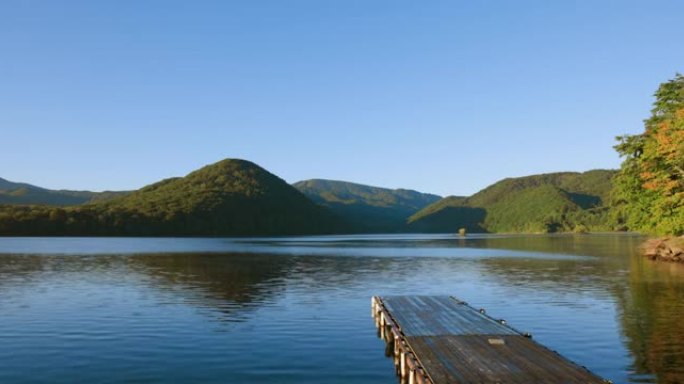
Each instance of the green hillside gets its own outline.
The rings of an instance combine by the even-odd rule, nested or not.
[[[340,181],[314,179],[296,183],[292,185],[313,201],[328,208],[354,226],[355,230],[361,232],[398,232],[407,231],[406,221],[409,217],[423,208],[439,200],[440,196],[403,189],[388,189]]]
[[[467,198],[447,197],[427,207],[409,218],[409,227],[415,231],[426,232],[454,232],[461,228],[465,228],[471,232],[545,232],[568,231],[578,229],[607,229],[607,214],[604,204],[608,199],[611,188],[611,180],[616,172],[609,170],[595,170],[582,173],[564,172],[505,179],[494,184]]]
[[[16,183],[0,178],[0,204],[13,205],[39,205],[62,206],[78,205],[90,202],[105,200],[125,193],[127,192],[95,192],[85,191],[53,190],[47,189],[24,183]]]
[[[73,207],[61,208],[32,206],[6,207],[0,209],[0,235],[119,235],[150,236],[199,236],[315,234],[344,231],[348,228],[330,212],[307,199],[304,195],[273,174],[248,161],[227,159],[200,169],[184,177],[167,179],[114,199]]]

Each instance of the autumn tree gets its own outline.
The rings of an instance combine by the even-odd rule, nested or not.
[[[651,117],[646,120],[644,133],[617,137],[619,144],[614,147],[624,159],[620,171],[614,180],[613,201],[613,216],[617,223],[631,230],[662,234],[684,235],[684,76],[677,74],[674,79],[660,85],[655,94],[656,99]]]

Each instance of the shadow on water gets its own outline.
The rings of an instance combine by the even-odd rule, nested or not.
[[[632,264],[627,288],[618,293],[618,301],[622,310],[621,319],[622,329],[627,347],[632,353],[634,360],[630,381],[635,382],[647,382],[651,374],[655,375],[658,383],[684,383],[684,265],[654,262],[639,256],[631,258]]]
[[[66,255],[0,255],[0,288],[5,296],[25,290],[29,291],[40,285],[58,287],[79,282],[85,287],[106,285],[119,286],[137,286],[182,298],[184,303],[222,312],[224,321],[241,321],[245,312],[277,301],[287,288],[305,291],[310,295],[321,289],[333,289],[338,292],[376,279],[378,275],[397,272],[396,261],[387,258],[320,256],[315,257],[280,254],[240,253],[160,253],[150,254],[78,256]],[[410,270],[407,265],[400,268],[403,272]]]
[[[153,278],[150,284],[162,286],[165,290],[172,287],[178,287],[191,290],[199,288],[209,297],[219,300],[227,300],[239,303],[267,302],[267,297],[277,295],[285,285],[306,282],[310,288],[333,286],[341,288],[355,284],[368,273],[382,273],[388,263],[379,261],[373,258],[360,258],[325,256],[315,257],[274,254],[230,254],[177,254],[139,255],[131,256],[126,259],[130,268]]]
[[[505,285],[527,287],[531,290],[547,287],[557,291],[567,290],[580,292],[587,289],[598,290],[611,294],[619,287],[623,285],[630,268],[630,261],[638,252],[638,246],[643,238],[635,236],[611,236],[561,235],[559,236],[536,236],[491,238],[466,240],[463,246],[474,248],[517,250],[523,252],[541,253],[547,255],[565,255],[584,256],[576,258],[553,258],[549,257],[535,258],[509,258],[505,257],[484,259],[480,262],[488,275]]]
[[[631,234],[611,234],[606,235],[596,234],[587,235],[579,234],[533,235],[489,236],[457,239],[459,246],[474,248],[501,249],[558,254],[563,254],[583,256],[608,257],[615,258],[616,255],[631,255],[645,237]]]
[[[273,301],[284,288],[286,276],[295,264],[291,258],[256,254],[175,254],[166,254],[76,256],[60,255],[1,255],[0,260],[0,289],[5,297],[11,294],[21,295],[23,291],[30,291],[37,286],[51,284],[53,288],[80,282],[85,287],[107,284],[115,288],[123,285],[143,286],[161,293],[183,298],[183,303],[219,311],[221,320],[241,321],[249,310]]]
[[[125,258],[127,267],[139,274],[145,276],[144,282],[148,287],[163,292],[172,292],[177,296],[185,297],[185,303],[220,311],[223,320],[241,321],[247,311],[274,301],[279,293],[284,290],[286,276],[294,263],[290,258],[256,254],[146,254],[144,255],[135,255]]]

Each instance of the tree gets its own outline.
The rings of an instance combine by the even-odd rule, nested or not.
[[[620,171],[614,181],[613,198],[613,217],[617,224],[632,230],[654,233],[679,235],[684,234],[684,76],[677,74],[674,79],[660,85],[655,94],[656,99],[651,117],[644,122],[645,130],[642,134],[620,136],[615,148],[624,159]]]

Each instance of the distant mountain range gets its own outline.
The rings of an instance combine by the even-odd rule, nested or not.
[[[406,189],[388,189],[341,181],[315,179],[298,182],[292,185],[313,201],[329,209],[352,225],[359,231],[364,232],[386,233],[393,232],[405,232],[410,229],[406,224],[409,217],[429,205],[441,199],[438,195],[428,194]]]
[[[62,190],[52,190],[39,187],[30,184],[13,182],[0,178],[0,204],[17,205],[43,205],[62,206],[77,205],[97,201],[109,199],[126,193],[128,192],[112,192],[110,191],[100,192]]]
[[[469,197],[451,196],[446,198],[410,190],[381,188],[341,181],[315,179],[289,184],[255,164],[245,160],[227,159],[192,172],[186,176],[163,180],[135,191],[98,193],[85,191],[52,190],[0,179],[0,235],[167,236],[253,236],[309,234],[406,232],[456,232],[460,227],[472,232],[545,232],[608,229],[606,203],[615,171],[597,170],[581,173],[566,172],[505,179],[492,185]]]

